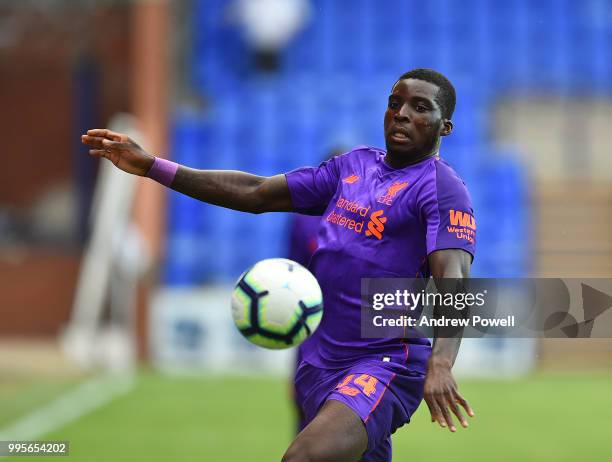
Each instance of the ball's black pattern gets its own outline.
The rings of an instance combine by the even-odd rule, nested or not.
[[[250,327],[240,329],[240,332],[247,338],[253,335],[258,334],[266,338],[283,342],[288,345],[292,344],[295,337],[302,327],[306,329],[307,335],[311,336],[311,331],[306,321],[309,317],[323,310],[323,306],[321,303],[311,307],[306,306],[304,302],[300,301],[301,313],[298,319],[285,335],[270,331],[259,325],[259,301],[269,293],[268,291],[257,292],[245,281],[248,271],[241,277],[237,285],[250,299]],[[290,265],[290,271],[294,268]]]

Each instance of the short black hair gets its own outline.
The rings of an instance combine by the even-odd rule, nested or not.
[[[439,90],[436,96],[436,102],[440,105],[443,119],[451,119],[455,109],[456,101],[456,94],[455,89],[451,82],[442,74],[432,69],[424,68],[417,68],[404,73],[399,77],[398,81],[406,79],[415,79],[425,81],[433,84],[437,86]]]

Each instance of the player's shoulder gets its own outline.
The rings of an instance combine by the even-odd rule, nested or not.
[[[384,157],[386,153],[383,149],[365,145],[359,145],[354,147],[350,150],[338,156],[337,157],[340,162],[355,162],[359,163],[380,162]]]
[[[439,201],[441,198],[456,197],[470,199],[468,189],[464,181],[449,163],[438,157],[429,162],[427,175],[425,175],[425,180],[422,185],[421,192],[426,194],[435,196]]]
[[[351,152],[359,153],[362,155],[382,155],[384,156],[386,152],[384,149],[376,147],[365,145],[359,145],[352,148]]]
[[[434,171],[434,177],[439,190],[451,189],[455,188],[467,192],[467,187],[464,180],[460,176],[448,162],[440,158],[436,158],[432,164]]]

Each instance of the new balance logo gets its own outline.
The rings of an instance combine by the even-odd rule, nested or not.
[[[450,222],[452,226],[466,227],[476,231],[476,223],[474,217],[467,212],[457,211],[451,209],[449,213],[450,215]]]
[[[354,183],[360,179],[360,177],[354,174],[350,176],[343,179],[342,181],[345,183],[350,184]]]
[[[378,240],[382,239],[382,234],[385,228],[384,224],[388,218],[383,216],[384,212],[383,210],[377,210],[370,215],[370,220],[367,226],[366,236],[375,236]]]

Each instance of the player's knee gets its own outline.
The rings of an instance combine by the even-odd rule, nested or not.
[[[303,457],[303,454],[300,454],[294,447],[294,445],[290,446],[283,456],[281,460],[281,462],[305,462],[308,460]]]
[[[323,448],[313,442],[297,440],[291,445],[282,458],[282,462],[333,462],[334,460],[333,454],[331,454]]]

